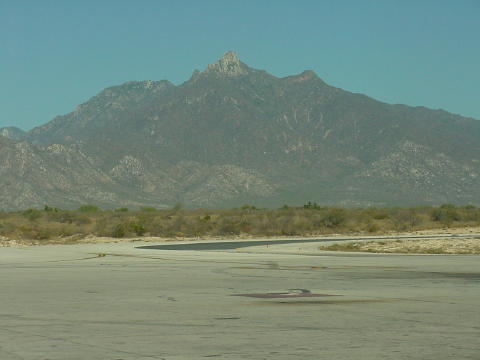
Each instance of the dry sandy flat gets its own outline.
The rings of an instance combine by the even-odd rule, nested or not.
[[[474,237],[470,238],[449,238],[405,240],[405,239],[383,241],[351,242],[324,246],[320,246],[318,250],[345,251],[359,251],[381,253],[398,253],[421,254],[480,254],[480,237]]]
[[[136,247],[153,243],[133,242],[11,247],[0,249],[0,360],[145,360],[150,359],[191,360],[212,358],[230,360],[352,359],[385,360],[411,359],[416,360],[479,359],[480,316],[478,301],[480,294],[478,255],[445,255],[439,256],[325,252],[318,251],[319,243],[259,246],[221,251],[186,251],[142,249]],[[315,294],[334,295],[314,298],[255,298],[237,295],[283,293],[292,289],[306,289]],[[311,254],[297,254],[299,247],[314,246]]]
[[[383,241],[355,242],[347,244],[335,244],[320,247],[319,250],[350,251],[362,251],[379,253],[440,254],[480,254],[480,237],[476,236],[469,238],[454,238],[422,239],[407,240],[409,239],[403,239]],[[390,235],[406,236],[425,235],[437,235],[480,234],[480,227],[463,227],[451,228],[431,229]]]
[[[456,234],[469,234],[467,233],[475,234],[479,234],[480,232],[480,226],[472,226],[470,227],[465,227],[445,228],[441,228],[422,230],[418,231],[410,232],[399,233],[398,235],[428,235],[437,234],[441,235]]]

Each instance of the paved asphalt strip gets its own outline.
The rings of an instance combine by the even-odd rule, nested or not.
[[[262,246],[283,244],[298,243],[328,242],[349,241],[373,241],[377,240],[416,239],[458,238],[467,238],[480,236],[480,234],[457,234],[449,235],[428,235],[406,236],[362,237],[338,237],[309,239],[274,239],[270,240],[236,241],[198,242],[192,243],[173,244],[163,245],[150,245],[137,247],[137,249],[164,250],[228,250],[253,246]]]

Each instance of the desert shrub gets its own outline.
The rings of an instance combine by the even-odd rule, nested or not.
[[[292,221],[290,224],[290,232],[294,235],[309,234],[317,230],[323,226],[322,224],[317,224],[302,213],[298,213],[293,216]]]
[[[280,235],[288,236],[292,236],[297,235],[297,230],[294,225],[292,216],[281,216],[276,219],[276,226]]]
[[[183,208],[183,204],[181,202],[177,202],[172,208],[171,211],[174,213],[181,211]]]
[[[382,220],[387,219],[391,216],[390,215],[387,211],[383,210],[376,210],[372,215],[373,219],[378,220]]]
[[[117,238],[121,238],[129,236],[143,236],[146,232],[146,227],[135,219],[133,218],[130,219],[126,218],[127,219],[122,219],[114,226],[109,230],[111,236]]]
[[[368,221],[365,225],[364,229],[368,232],[371,233],[375,233],[379,231],[380,230],[380,226],[376,223],[373,221]]]
[[[46,217],[50,221],[55,221],[55,222],[71,224],[82,225],[90,224],[93,221],[89,217],[82,213],[75,212],[62,210],[55,212],[48,212]]]
[[[444,218],[445,212],[441,210],[443,209],[437,208],[438,209],[433,209],[431,213],[431,219],[434,221],[442,221]]]
[[[245,204],[240,207],[240,210],[245,211],[251,211],[256,210],[258,209],[254,206],[249,204]]]
[[[75,214],[75,215],[72,220],[72,224],[73,223],[77,225],[85,225],[90,224],[92,223],[92,219],[86,216],[84,216],[81,214]]]
[[[448,203],[446,204],[439,205],[441,206],[438,208],[443,209],[454,209],[457,207],[453,204]]]
[[[71,227],[63,225],[47,224],[43,224],[32,227],[33,226],[20,226],[18,229],[18,233],[19,237],[24,239],[45,240],[62,237],[73,235],[75,233],[75,229]]]
[[[470,222],[480,222],[480,209],[474,208],[470,208],[466,210],[462,217],[463,219],[464,220]]]
[[[24,217],[31,221],[34,221],[42,217],[42,212],[36,209],[28,209],[24,211],[23,210],[22,214]]]
[[[217,234],[220,235],[236,235],[241,233],[239,224],[235,220],[235,219],[234,219],[225,218],[221,219],[218,225]]]
[[[243,217],[239,219],[238,224],[238,229],[239,233],[244,233],[248,234],[252,232],[253,227],[252,224],[251,219],[246,217]]]
[[[323,226],[329,228],[335,228],[344,225],[347,219],[346,211],[344,209],[336,208],[335,209],[331,209],[321,218],[320,222],[321,226]]]
[[[125,237],[126,233],[127,233],[126,226],[123,224],[117,224],[113,229],[111,233],[111,236],[117,238],[121,238]]]
[[[362,232],[377,233],[390,230],[403,231],[415,229],[440,227],[453,224],[480,224],[480,209],[473,206],[456,206],[448,204],[435,208],[430,207],[402,208],[384,208],[350,209],[323,207],[315,203],[310,202],[297,208],[285,206],[275,210],[258,208],[248,205],[235,209],[209,210],[202,209],[192,210],[181,210],[179,206],[175,209],[162,210],[146,207],[135,211],[124,208],[113,210],[102,210],[93,205],[83,205],[77,210],[63,210],[48,206],[41,210],[33,209],[17,212],[0,212],[0,235],[14,238],[47,239],[69,236],[68,234],[89,234],[118,238],[150,235],[154,236],[169,237],[185,236],[192,237],[213,235],[220,236],[229,236],[243,234],[258,236],[283,236],[326,234],[334,232],[349,233]]]
[[[422,224],[422,219],[415,211],[411,210],[401,210],[394,213],[391,217],[391,221],[393,225],[394,230],[401,231],[411,230],[418,226]]]
[[[434,221],[440,222],[445,225],[449,225],[453,223],[455,221],[460,221],[461,217],[459,213],[455,208],[456,207],[445,207],[445,205],[443,205],[439,208],[433,209],[431,213],[431,219]]]
[[[47,205],[44,206],[44,211],[47,212],[58,212],[59,210],[59,209],[55,207],[51,207]]]
[[[146,230],[145,226],[139,223],[135,222],[131,222],[129,225],[129,227],[134,234],[138,236],[143,236],[146,232]]]
[[[315,202],[308,201],[303,207],[305,209],[311,209],[320,210],[325,209],[325,208],[319,205]]]
[[[95,213],[100,211],[100,208],[94,205],[86,204],[88,205],[83,205],[78,208],[78,211],[88,213]]]

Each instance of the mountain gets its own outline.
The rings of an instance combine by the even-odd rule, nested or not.
[[[21,140],[25,138],[26,134],[26,132],[16,127],[3,127],[5,128],[0,128],[0,136],[15,140]]]
[[[162,207],[181,202],[190,207],[237,206],[248,202],[263,206],[277,206],[284,203],[300,204],[306,201],[347,206],[435,204],[450,202],[480,204],[480,121],[438,110],[400,105],[391,105],[328,85],[311,70],[281,78],[243,64],[233,52],[227,52],[219,61],[208,66],[203,72],[195,71],[189,80],[177,86],[167,81],[134,81],[105,89],[69,114],[57,117],[48,123],[30,131],[16,141],[0,142],[0,154],[7,153],[9,157],[0,158],[0,198],[4,208],[51,205],[71,207],[88,202],[108,207],[148,205]],[[21,163],[28,176],[18,171],[14,163]],[[4,186],[3,174],[11,179],[8,187]]]

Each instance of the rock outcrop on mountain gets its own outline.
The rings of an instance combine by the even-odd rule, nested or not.
[[[0,128],[0,136],[15,140],[21,140],[25,138],[26,134],[26,132],[16,127],[3,127],[5,128]]]
[[[349,206],[435,204],[450,202],[480,204],[480,121],[438,110],[381,103],[364,95],[351,93],[328,85],[309,69],[297,75],[279,78],[245,64],[231,51],[217,62],[208,66],[204,72],[195,71],[189,81],[177,86],[167,81],[134,81],[106,89],[71,112],[19,136],[0,137],[0,206],[6,210],[48,204],[64,207],[74,207],[86,202],[108,207],[147,205],[161,207],[181,202],[190,207],[237,206],[247,202],[262,206],[277,206],[283,204],[300,204],[306,201]]]

